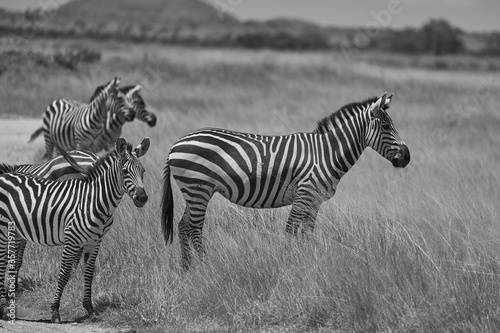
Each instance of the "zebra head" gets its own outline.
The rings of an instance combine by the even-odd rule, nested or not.
[[[127,86],[120,89],[121,93],[124,95],[126,102],[134,111],[135,117],[139,120],[147,123],[149,127],[154,127],[156,124],[156,118],[155,114],[147,110],[145,102],[143,98],[140,94],[140,90],[143,88],[140,84],[135,86]]]
[[[394,167],[403,168],[410,162],[410,151],[404,142],[400,137],[392,120],[387,113],[393,94],[387,97],[387,92],[382,97],[378,99],[367,108],[369,121],[367,140],[367,144],[381,155],[392,163]]]
[[[133,121],[135,117],[135,113],[133,109],[127,105],[125,96],[121,93],[121,89],[119,89],[118,84],[114,84],[111,90],[110,96],[108,99],[108,110],[115,114],[118,119],[123,123],[127,121]]]
[[[116,151],[120,157],[123,173],[123,178],[125,189],[128,194],[132,199],[134,203],[137,207],[142,207],[146,204],[148,197],[144,189],[143,181],[145,170],[138,158],[142,156],[148,151],[150,144],[149,138],[146,138],[133,150],[131,144],[128,144],[125,139],[119,138],[116,143]]]

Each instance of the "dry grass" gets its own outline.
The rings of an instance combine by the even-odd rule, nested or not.
[[[125,84],[143,82],[146,100],[159,117],[157,128],[150,129],[140,122],[127,125],[123,135],[135,145],[145,136],[151,137],[152,147],[143,159],[147,172],[146,187],[151,199],[143,209],[138,209],[125,197],[116,214],[116,222],[102,244],[94,286],[94,301],[105,325],[126,321],[144,332],[305,330],[373,332],[494,332],[500,330],[500,226],[500,194],[498,112],[500,77],[499,73],[443,72],[389,68],[347,61],[339,54],[299,54],[148,47],[144,50],[119,46],[105,52],[103,63],[74,78],[55,73],[42,79],[36,74],[0,77],[0,98],[10,111],[40,114],[51,99],[65,97],[86,100],[95,86],[120,73]],[[210,204],[204,232],[208,253],[206,260],[184,275],[179,267],[179,243],[165,247],[159,228],[162,167],[174,140],[196,128],[212,126],[269,134],[313,130],[316,121],[346,103],[386,92],[396,92],[390,113],[412,153],[412,161],[406,170],[396,170],[373,151],[367,151],[339,185],[336,197],[322,206],[313,236],[307,239],[289,239],[283,232],[289,209],[265,210],[242,209],[216,196]],[[34,290],[26,290],[19,301],[20,306],[31,304],[48,311],[56,281],[60,250],[30,246],[21,275]],[[67,287],[61,307],[63,320],[83,315],[81,304],[82,276],[80,270]],[[22,141],[9,149],[41,157],[40,144],[33,148]],[[179,192],[175,192],[175,218],[180,218],[184,205]],[[31,87],[21,100],[15,99],[24,85]],[[489,83],[481,90],[482,77]]]

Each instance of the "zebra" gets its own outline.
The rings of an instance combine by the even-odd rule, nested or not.
[[[207,206],[212,196],[217,192],[232,202],[245,207],[262,208],[273,208],[292,205],[285,230],[289,234],[296,235],[302,221],[302,233],[312,232],[320,205],[335,194],[338,183],[354,164],[368,145],[398,168],[404,168],[410,161],[409,149],[400,137],[387,111],[393,95],[385,93],[381,98],[373,97],[360,102],[348,104],[318,122],[316,129],[310,133],[298,133],[280,136],[271,136],[243,133],[213,128],[198,130],[179,139],[172,147],[164,167],[164,179],[161,209],[161,225],[166,244],[173,242],[173,200],[170,176],[176,180],[186,203],[186,208],[178,226],[181,254],[181,266],[187,270],[191,263],[191,243],[201,260],[206,253],[202,243],[202,232]]]
[[[55,143],[65,150],[77,149],[80,150],[91,150],[95,151],[94,142],[104,132],[104,124],[108,111],[107,107],[111,106],[111,111],[126,119],[133,119],[133,111],[126,107],[123,98],[119,96],[117,90],[120,80],[117,76],[112,81],[111,80],[89,104],[83,104],[79,102],[62,99],[53,101],[45,111],[43,119],[43,126],[35,131],[30,138],[29,143],[36,139],[43,131],[45,139],[46,152],[43,158],[48,160],[52,157]],[[108,99],[111,99],[112,103],[107,103]]]
[[[147,110],[145,102],[140,93],[142,86],[137,85],[135,86],[126,86],[118,89],[118,94],[123,98],[125,103],[132,112],[134,117],[120,117],[120,114],[115,112],[111,112],[111,107],[108,107],[109,110],[105,122],[105,128],[103,134],[100,136],[95,144],[96,151],[100,151],[107,148],[110,144],[115,142],[121,135],[123,125],[128,121],[133,121],[134,118],[147,123],[149,127],[155,127],[157,118],[155,114]],[[96,90],[90,100],[92,102],[106,85],[100,85]],[[112,101],[108,98],[108,104]]]
[[[53,181],[21,173],[8,173],[0,176],[0,281],[4,281],[7,268],[11,270],[16,265],[7,262],[8,239],[19,238],[42,245],[54,246],[63,245],[63,251],[56,292],[51,305],[52,313],[52,322],[60,323],[59,307],[63,290],[69,279],[72,268],[85,249],[83,306],[90,317],[94,314],[91,298],[91,289],[96,259],[102,239],[113,223],[113,213],[126,191],[137,207],[143,207],[148,200],[143,184],[145,170],[139,160],[148,150],[150,143],[149,138],[145,138],[135,149],[124,138],[118,138],[114,149],[98,159],[90,170],[81,170],[87,174],[82,178],[59,181]],[[4,308],[6,300],[4,283],[0,283],[0,312]],[[66,153],[68,161],[72,161],[70,156]],[[78,169],[78,165],[73,161],[74,167]]]
[[[67,152],[78,165],[79,169],[75,169],[72,163],[68,162],[63,155],[57,156],[50,160],[40,165],[25,164],[17,165],[11,165],[3,163],[0,163],[0,174],[16,172],[31,174],[35,176],[51,180],[58,181],[84,176],[80,173],[80,168],[85,168],[83,169],[91,168],[98,158],[96,155],[90,152],[80,151],[76,151]],[[27,241],[19,237],[15,244],[16,253],[15,257],[16,261],[14,285],[16,291],[18,288],[18,282],[19,272],[21,268]]]

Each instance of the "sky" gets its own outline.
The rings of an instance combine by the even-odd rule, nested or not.
[[[500,31],[500,0],[205,0],[206,2],[219,3],[225,4],[232,14],[241,19],[267,19],[279,17],[298,18],[325,25],[342,26],[354,26],[361,27],[373,25],[374,22],[387,27],[398,28],[410,26],[415,27],[420,26],[431,18],[445,18],[452,24],[468,31],[486,31],[495,30]],[[57,6],[69,0],[0,0],[0,7],[18,10],[23,10],[27,8],[40,7],[44,8]]]

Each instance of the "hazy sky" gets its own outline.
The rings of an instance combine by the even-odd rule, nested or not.
[[[244,19],[266,19],[278,17],[296,17],[323,24],[339,26],[364,26],[375,19],[374,14],[380,13],[379,21],[390,27],[419,26],[430,18],[444,17],[453,24],[466,30],[480,31],[485,30],[500,30],[500,0],[204,0],[208,2],[217,2],[227,5],[235,16]],[[23,10],[29,7],[49,7],[69,1],[67,0],[0,0],[0,7]]]

